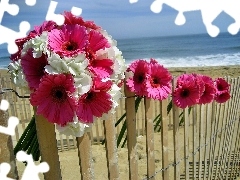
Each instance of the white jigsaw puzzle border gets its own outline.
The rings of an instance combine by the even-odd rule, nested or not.
[[[17,44],[16,46],[15,41],[17,39],[26,37],[27,32],[30,30],[30,23],[26,21],[22,21],[19,26],[19,32],[17,32],[9,28],[2,25],[1,24],[2,19],[5,12],[8,12],[10,15],[15,16],[19,13],[19,6],[15,4],[9,4],[9,0],[1,0],[0,3],[0,44],[8,43],[8,51],[11,55],[12,54],[16,53],[18,50]],[[57,6],[58,2],[57,1],[53,1],[51,0],[50,3],[45,19],[55,21],[58,25],[62,25],[64,22],[64,16],[60,14],[55,14],[55,10]],[[78,16],[82,13],[82,9],[77,7],[73,6],[71,10],[71,11],[74,15]],[[25,3],[29,6],[33,6],[36,4],[36,0],[25,0]]]
[[[227,14],[235,20],[235,22],[229,25],[228,28],[228,32],[233,35],[235,35],[239,32],[240,26],[240,0],[220,0],[216,1],[200,0],[154,0],[150,6],[151,11],[155,13],[160,13],[162,9],[163,4],[165,4],[178,11],[178,14],[175,20],[175,24],[177,25],[181,25],[185,24],[186,20],[186,19],[183,13],[185,12],[194,11],[200,10],[202,15],[202,20],[204,24],[208,34],[212,37],[215,37],[219,35],[220,31],[219,27],[216,26],[212,24],[215,19],[223,12]],[[129,0],[130,3],[136,3],[139,1],[137,0]]]

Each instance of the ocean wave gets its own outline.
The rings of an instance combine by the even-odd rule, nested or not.
[[[207,55],[197,56],[179,57],[159,58],[155,58],[159,63],[166,67],[192,67],[211,66],[221,66],[236,65],[240,65],[240,53],[228,54],[230,53],[226,54],[220,54],[212,55],[214,54]],[[131,59],[133,60],[126,60],[127,64],[131,64],[130,63],[135,60]],[[142,58],[148,60],[151,58],[151,57],[147,58]]]

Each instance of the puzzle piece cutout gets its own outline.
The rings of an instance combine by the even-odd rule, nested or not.
[[[10,171],[10,167],[11,168],[10,164],[3,162],[5,163],[1,163],[0,166],[0,180],[14,180],[14,179],[7,177],[7,176]]]
[[[46,19],[48,21],[50,21],[51,20],[56,22],[58,26],[59,25],[63,25],[64,21],[64,16],[60,14],[55,14],[55,10],[57,6],[58,2],[54,1],[50,1],[50,4],[47,12]],[[82,9],[77,7],[73,6],[71,10],[72,14],[76,15],[74,16],[78,16],[82,13]]]
[[[218,0],[213,1],[203,0],[154,0],[151,5],[150,8],[152,12],[156,13],[160,13],[162,9],[163,4],[165,4],[169,6],[178,11],[178,14],[175,20],[175,24],[177,25],[181,25],[185,24],[186,20],[186,19],[183,13],[186,12],[191,11],[195,11],[200,10],[202,15],[202,19],[207,31],[210,36],[215,37],[220,33],[220,29],[216,26],[212,24],[215,19],[220,15],[220,13],[224,12],[234,19],[236,21],[235,22],[229,25],[228,28],[228,32],[233,35],[235,35],[239,32],[240,26],[240,0]],[[134,3],[138,2],[138,0],[129,0],[130,3]]]
[[[36,4],[36,0],[25,0],[25,3],[29,6],[34,6]]]
[[[7,101],[8,100],[2,99],[0,104],[0,108],[2,111],[6,111],[9,107],[9,102]]]
[[[6,27],[1,25],[2,19],[5,12],[8,12],[10,15],[15,16],[19,13],[19,6],[15,4],[9,4],[9,0],[1,0],[0,3],[0,44],[7,43],[8,43],[8,52],[11,54],[17,52],[18,48],[15,42],[16,39],[25,37],[27,33],[30,29],[30,25],[28,22],[24,21],[21,22],[19,26],[19,32],[16,32]],[[25,2],[28,6],[32,6],[36,4],[36,0],[25,0]]]
[[[21,180],[40,180],[39,176],[38,175],[39,173],[43,173],[48,172],[50,168],[49,167],[48,163],[44,162],[42,162],[38,165],[35,165],[32,155],[28,155],[27,153],[23,151],[19,151],[16,155],[17,160],[20,161],[26,161],[27,163],[27,165],[22,175]],[[15,180],[7,177],[8,173],[10,172],[10,168],[11,168],[10,164],[6,163],[1,163],[0,166],[0,179],[3,180]]]
[[[134,3],[138,2],[138,0],[129,0],[129,1],[131,4]]]
[[[16,127],[19,123],[19,119],[17,117],[11,116],[8,120],[8,127],[6,127],[0,126],[0,133],[5,133],[3,134],[14,136],[15,134],[15,129]],[[8,109],[9,105],[8,101],[4,100],[2,100],[0,105],[0,109],[4,111],[6,111]]]
[[[29,22],[25,21],[22,21],[19,26],[19,32],[14,31],[11,29],[1,25],[2,19],[5,12],[8,12],[10,15],[15,16],[19,13],[19,6],[15,4],[9,4],[9,0],[1,0],[0,3],[0,44],[7,43],[8,45],[8,51],[11,55],[12,54],[16,53],[18,50],[17,44],[16,46],[15,41],[17,39],[26,37],[27,32],[30,30],[30,26]],[[58,25],[62,25],[64,22],[64,16],[60,14],[55,14],[55,10],[57,6],[58,2],[54,1],[50,1],[50,4],[48,9],[47,14],[45,19],[55,21]],[[82,13],[82,9],[77,7],[73,6],[71,10],[71,11],[74,15],[78,16]],[[29,6],[33,6],[36,4],[36,0],[25,0],[25,3]]]
[[[20,161],[26,161],[27,163],[27,165],[23,173],[21,180],[38,180],[40,179],[38,175],[39,173],[43,173],[48,172],[50,168],[49,167],[48,163],[44,162],[42,162],[38,165],[35,165],[32,155],[28,155],[27,153],[23,151],[19,151],[16,156],[17,160]]]
[[[23,38],[26,37],[27,32],[30,30],[30,24],[26,21],[22,21],[19,26],[19,30],[21,31],[17,32],[13,31],[13,30],[1,25],[0,26],[0,44],[7,43],[8,43],[8,52],[11,54],[13,54],[17,52],[18,50],[18,48],[16,44],[15,45],[15,40],[19,38]]]

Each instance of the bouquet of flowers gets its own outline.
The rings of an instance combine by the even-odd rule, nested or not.
[[[115,40],[104,30],[91,21],[85,21],[80,17],[75,16],[68,12],[64,12],[65,21],[63,25],[59,26],[54,21],[46,21],[41,25],[36,27],[24,38],[16,40],[18,47],[18,52],[10,56],[12,61],[9,66],[9,71],[15,84],[30,90],[30,101],[32,105],[37,107],[36,113],[44,116],[50,123],[55,123],[58,130],[62,133],[79,137],[83,135],[86,128],[92,125],[96,117],[102,117],[110,113],[114,113],[114,108],[118,105],[117,101],[121,96],[120,89],[126,68],[124,60]]]

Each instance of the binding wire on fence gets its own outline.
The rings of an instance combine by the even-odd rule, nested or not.
[[[90,138],[86,137],[84,144],[78,144],[75,138],[61,135],[57,135],[58,149],[61,151],[73,149],[79,146],[86,152],[92,152],[92,144],[99,144],[105,139],[106,154],[108,173],[109,179],[117,178],[121,179],[121,173],[118,166],[117,154],[120,147],[116,149],[116,138],[119,136],[123,122],[115,128],[114,123],[126,110],[126,131],[125,135],[127,139],[126,143],[124,147],[128,149],[128,165],[129,179],[230,179],[234,179],[239,176],[240,168],[240,143],[239,139],[240,135],[239,109],[240,105],[240,78],[226,78],[231,85],[231,99],[224,104],[212,103],[204,105],[196,105],[190,110],[186,108],[182,110],[173,105],[171,112],[167,113],[167,106],[171,100],[171,98],[160,102],[148,99],[144,99],[140,104],[139,111],[135,113],[135,95],[125,89],[125,96],[130,98],[122,98],[115,117],[105,121],[97,120],[89,135]],[[12,115],[18,116],[21,122],[20,126],[16,130],[16,137],[15,141],[18,141],[19,137],[33,114],[31,107],[27,99],[20,99],[9,92],[4,94],[11,104],[12,108],[8,111]],[[139,161],[137,145],[137,136],[143,136],[146,141],[146,172],[139,172]],[[6,83],[7,79],[1,78],[2,87],[8,87],[18,91],[15,87]],[[160,132],[159,146],[154,144],[157,132]],[[162,118],[157,124],[153,122],[154,118],[160,113]],[[80,163],[82,173],[89,170],[83,168],[88,167]],[[178,116],[183,113],[183,123]],[[156,163],[157,158],[161,161],[157,166]],[[156,151],[161,151],[157,156]],[[20,94],[26,95],[23,91]],[[94,168],[90,170],[94,173]],[[81,179],[86,179],[83,175]]]

